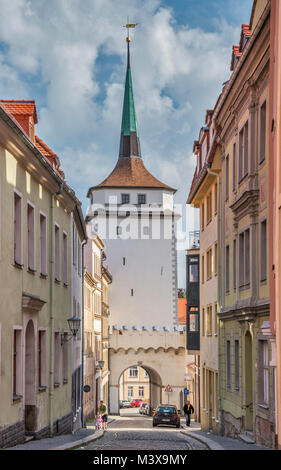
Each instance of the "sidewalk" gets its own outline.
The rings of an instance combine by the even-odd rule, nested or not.
[[[82,445],[100,438],[104,435],[104,430],[96,430],[94,424],[88,424],[87,428],[83,428],[79,430],[73,434],[68,434],[37,440],[32,440],[26,443],[5,449],[3,450],[64,450],[71,449],[78,446]],[[114,422],[115,418],[109,416],[108,423]]]
[[[212,450],[272,450],[263,446],[259,446],[254,444],[247,444],[243,442],[238,439],[234,439],[222,436],[216,435],[210,432],[205,432],[201,430],[201,424],[191,420],[190,428],[186,426],[186,422],[184,418],[181,418],[182,433],[190,436],[204,443]]]

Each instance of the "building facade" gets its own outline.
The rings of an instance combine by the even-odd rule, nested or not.
[[[203,430],[219,433],[218,382],[218,318],[217,314],[218,308],[218,243],[219,179],[221,168],[221,155],[220,148],[217,144],[217,130],[212,118],[213,110],[206,110],[205,126],[201,128],[198,140],[194,142],[193,152],[196,158],[196,167],[187,203],[200,210],[200,247],[199,251],[200,261],[199,285],[200,289],[200,407],[200,421]]]
[[[70,332],[67,320],[72,316],[72,260],[71,222],[74,217],[85,239],[81,205],[74,192],[65,182],[58,158],[44,142],[35,135],[37,115],[34,101],[2,101],[0,103],[0,170],[1,191],[0,232],[0,275],[1,279],[0,356],[1,378],[0,447],[8,447],[24,441],[26,436],[39,438],[71,431],[73,427],[72,396],[72,352],[76,342],[76,336],[70,342]]]
[[[140,399],[149,403],[150,399],[150,391],[149,374],[142,368],[137,366],[133,366],[128,369],[124,372],[123,376],[120,381],[120,400],[127,400]]]

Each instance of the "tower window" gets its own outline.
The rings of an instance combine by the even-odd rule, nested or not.
[[[146,195],[144,194],[138,194],[138,204],[146,204]]]
[[[132,288],[131,290],[131,296],[135,295],[134,294],[134,290]]]
[[[121,203],[124,204],[129,204],[130,202],[130,195],[128,194],[121,194]]]
[[[121,235],[122,233],[122,227],[121,226],[117,226],[116,229],[116,231],[117,235]]]
[[[126,262],[126,258],[124,256],[123,258],[123,266],[125,266]]]

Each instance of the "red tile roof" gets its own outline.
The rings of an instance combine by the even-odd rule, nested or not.
[[[176,192],[176,190],[165,184],[156,179],[145,167],[142,158],[136,157],[121,157],[118,161],[113,171],[103,182],[96,186],[89,189],[97,189],[105,187],[125,187],[148,188],[152,188],[167,189]]]
[[[34,100],[0,100],[0,101],[7,111],[14,116],[19,116],[24,115],[33,116],[34,124],[38,124],[38,120],[35,102]]]

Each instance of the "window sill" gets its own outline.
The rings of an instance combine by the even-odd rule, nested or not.
[[[28,271],[29,273],[34,275],[36,272],[37,271],[32,268],[28,267]]]
[[[43,273],[40,273],[40,277],[43,279],[47,279],[48,277],[48,275]]]
[[[260,404],[259,402],[258,406],[264,409],[268,410],[269,409],[269,405],[264,404]]]
[[[18,262],[14,261],[14,267],[16,267],[18,269],[23,269],[24,265],[25,264],[16,263]]]
[[[250,283],[246,284],[242,286],[239,286],[239,291],[244,291],[250,289]]]
[[[68,383],[68,379],[63,379],[63,385],[64,385]]]
[[[39,386],[38,389],[38,393],[39,393],[43,392],[47,390],[47,387],[45,386]]]
[[[211,333],[207,333],[207,337],[212,337],[213,335]]]
[[[60,385],[60,383],[54,383],[54,388],[58,388]]]
[[[59,285],[61,284],[61,281],[59,279],[55,278],[55,283]]]
[[[68,283],[65,283],[64,281],[63,286],[67,288],[68,287]]]
[[[267,285],[267,279],[264,279],[260,280],[260,285],[262,286]]]
[[[20,395],[13,395],[13,403],[21,401],[23,397]]]

